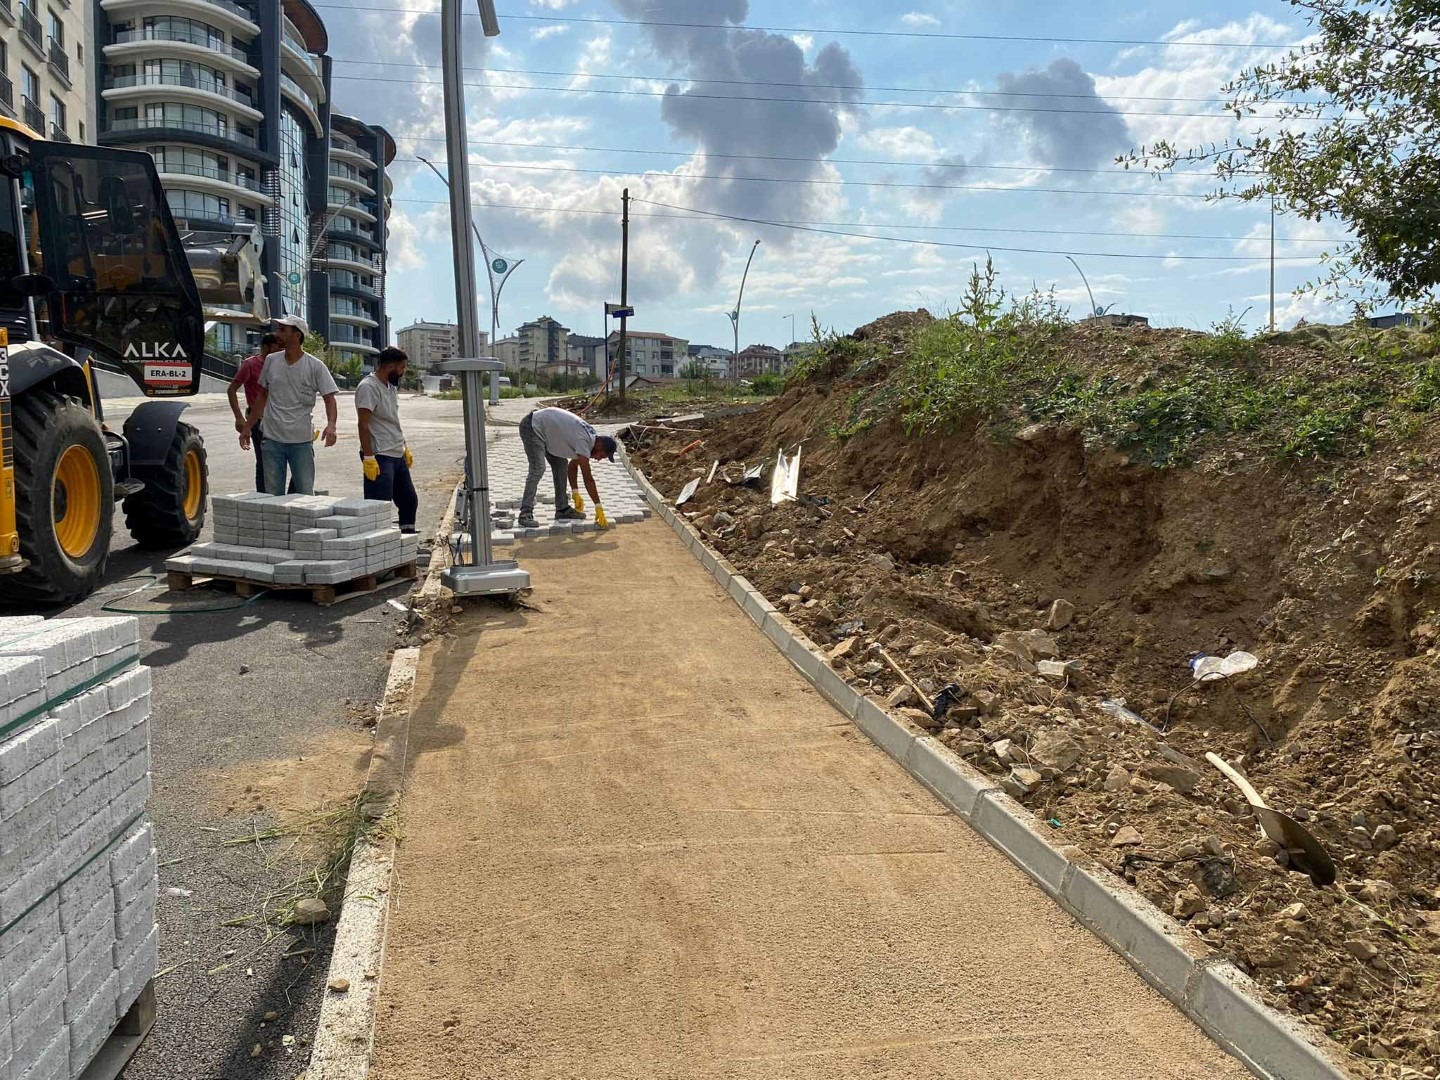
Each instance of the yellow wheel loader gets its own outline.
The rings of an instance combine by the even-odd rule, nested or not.
[[[122,501],[127,528],[139,545],[158,548],[183,546],[197,538],[205,520],[208,480],[204,441],[180,416],[201,384],[205,312],[151,156],[119,149],[46,141],[26,126],[0,117],[0,603],[69,603],[93,591],[101,583],[111,542],[115,501]],[[124,371],[150,400],[138,406],[117,432],[107,426],[91,362]]]

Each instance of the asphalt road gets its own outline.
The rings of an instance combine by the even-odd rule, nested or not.
[[[276,844],[227,845],[223,842],[270,826],[274,810],[341,793],[362,767],[368,733],[358,715],[382,695],[399,614],[386,601],[407,591],[400,586],[325,608],[295,594],[271,594],[237,611],[140,616],[143,659],[154,671],[152,816],[160,850],[160,978],[158,1022],[124,1075],[130,1079],[292,1080],[305,1068],[328,964],[330,927],[282,934],[269,941],[256,929],[221,925],[259,911],[261,900],[295,879],[297,869]],[[414,456],[422,538],[432,534],[461,470],[463,439],[460,401],[402,398],[401,415]],[[213,494],[253,488],[253,456],[238,449],[228,403],[222,395],[197,398],[185,415],[205,436]],[[132,575],[163,574],[164,554],[140,551],[130,542],[118,511],[106,588],[62,614],[97,614],[145,582]],[[333,494],[359,495],[361,483],[352,399],[341,395],[339,445],[317,449],[317,487]],[[117,428],[134,402],[106,402],[107,420]],[[312,954],[285,957],[310,947]]]

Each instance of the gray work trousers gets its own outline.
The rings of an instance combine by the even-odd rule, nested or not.
[[[533,514],[538,487],[546,468],[547,462],[553,475],[555,494],[555,507],[557,512],[568,504],[568,459],[547,453],[543,439],[534,431],[531,415],[527,415],[519,424],[520,437],[528,459],[529,467],[520,511],[523,516]]]

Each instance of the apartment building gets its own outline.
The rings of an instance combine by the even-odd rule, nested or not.
[[[688,350],[689,362],[695,362],[703,365],[713,378],[727,378],[730,374],[732,355],[731,349],[705,345],[691,345]]]
[[[25,124],[45,138],[63,141],[94,142],[96,111],[92,79],[95,6],[85,0],[0,0],[0,113]]]
[[[569,367],[574,372],[583,372],[593,377],[601,379],[605,379],[606,347],[606,338],[570,333],[567,342],[567,352]]]
[[[568,359],[567,346],[570,331],[550,316],[545,316],[521,326],[517,331],[518,353],[515,366],[520,370],[539,374],[543,368],[565,365]]]
[[[453,323],[430,322],[418,320],[411,325],[400,330],[396,335],[396,345],[406,352],[412,365],[423,370],[430,370],[442,362],[460,357],[458,325]],[[482,351],[488,334],[481,333]]]
[[[740,352],[738,359],[738,376],[744,378],[770,374],[777,375],[783,373],[785,366],[785,354],[773,346],[756,344],[749,346]]]
[[[641,331],[629,331],[626,338],[626,370],[628,374],[672,378],[688,363],[688,340],[660,333]],[[610,348],[612,356],[618,351],[620,334],[617,330],[610,335]]]
[[[331,111],[331,61],[325,24],[308,0],[102,0],[96,6],[95,46],[101,51],[96,116],[99,143],[145,150],[153,155],[181,231],[204,235],[253,234],[259,247],[272,314],[300,314],[344,356],[373,357],[385,335],[384,274],[390,183],[384,171],[396,151],[388,133]],[[251,321],[234,312],[220,317],[215,342],[222,354],[243,351],[256,335]]]

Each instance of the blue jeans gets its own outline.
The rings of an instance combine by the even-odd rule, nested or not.
[[[403,457],[375,455],[380,469],[379,477],[375,480],[363,479],[363,493],[364,499],[393,502],[398,510],[398,524],[403,531],[414,531],[418,512],[418,498],[409,469]]]
[[[290,493],[314,494],[315,466],[313,442],[295,443],[283,443],[267,437],[263,445],[266,493],[279,494],[286,492],[286,478],[287,466],[290,476]]]

